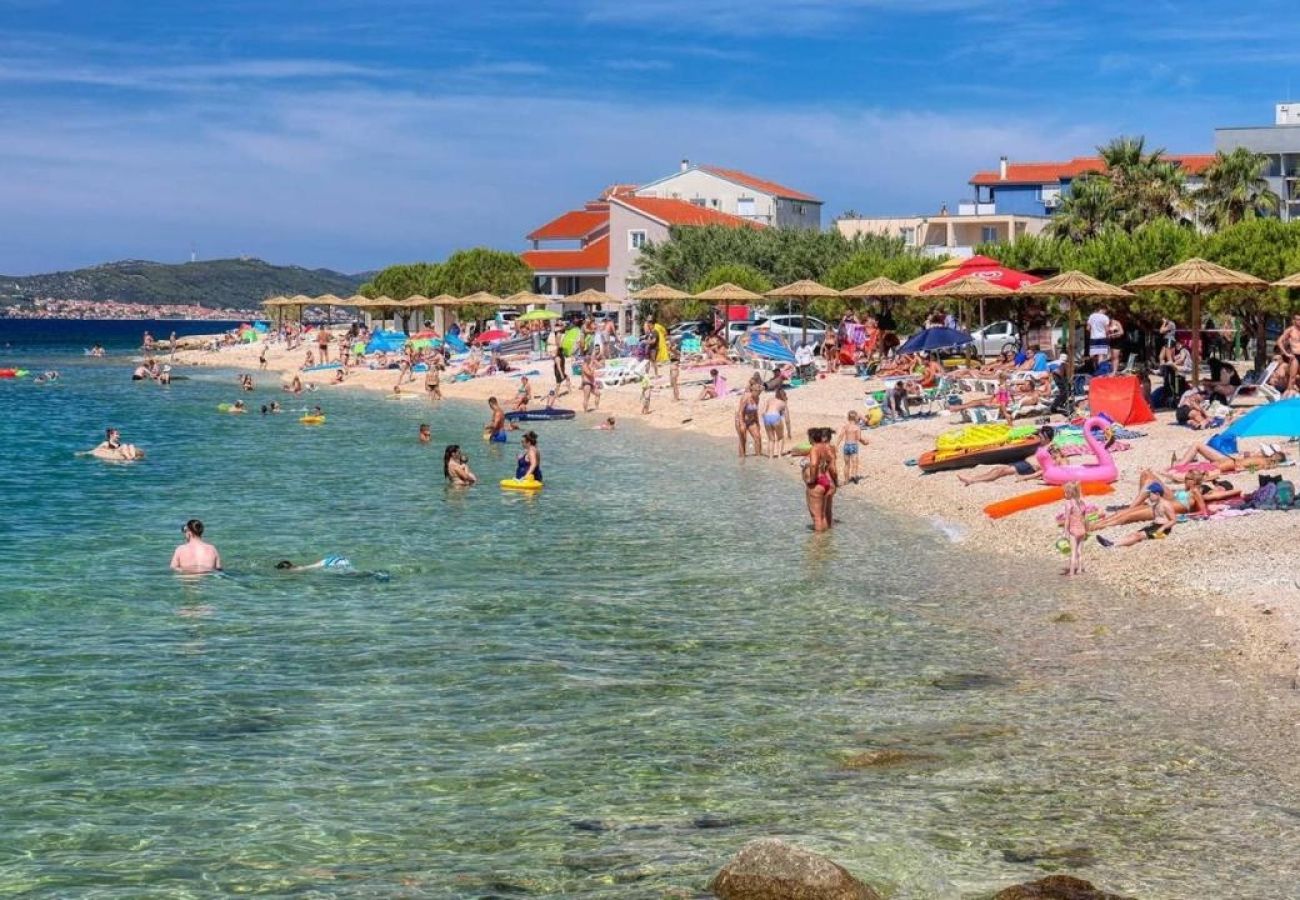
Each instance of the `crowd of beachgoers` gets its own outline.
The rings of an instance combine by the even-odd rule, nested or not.
[[[766,465],[788,466],[802,479],[809,525],[815,532],[835,528],[836,504],[864,500],[924,516],[945,538],[1017,557],[1030,566],[1060,564],[1063,573],[1085,572],[1117,590],[1177,591],[1233,599],[1242,615],[1286,614],[1279,601],[1300,595],[1291,567],[1285,517],[1295,491],[1287,475],[1295,455],[1282,440],[1229,442],[1220,431],[1252,408],[1296,392],[1296,374],[1289,365],[1289,340],[1300,350],[1300,321],[1280,339],[1275,360],[1254,380],[1246,362],[1214,358],[1200,386],[1191,384],[1178,348],[1161,349],[1146,365],[1118,359],[1105,339],[1107,325],[1095,322],[1072,383],[1065,378],[1061,356],[1035,346],[985,359],[898,352],[872,318],[848,316],[816,351],[758,332],[728,347],[718,336],[672,340],[663,324],[647,320],[636,337],[619,334],[610,320],[528,322],[482,331],[373,332],[360,323],[331,327],[290,324],[150,347],[134,371],[143,380],[165,381],[167,366],[218,366],[240,370],[234,389],[246,395],[267,384],[289,394],[308,394],[323,417],[331,390],[352,387],[382,392],[389,399],[422,400],[434,408],[446,397],[485,403],[485,437],[495,439],[531,420],[554,420],[542,427],[614,428],[629,417],[646,425],[732,438],[734,455]],[[1105,378],[1117,366],[1130,376],[1132,420],[1089,409],[1089,379]],[[477,480],[449,446],[443,472],[453,484]],[[275,412],[279,402],[245,404],[236,398],[230,412]],[[417,439],[432,442],[438,429],[433,411]],[[1268,656],[1278,648],[1256,643],[1253,650]]]

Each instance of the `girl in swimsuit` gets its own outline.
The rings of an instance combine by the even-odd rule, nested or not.
[[[530,430],[522,438],[524,452],[518,457],[515,476],[517,480],[525,480],[531,477],[539,482],[543,481],[541,465],[541,455],[537,445],[537,434]]]
[[[762,420],[769,444],[769,457],[774,459],[784,453],[785,434],[788,426],[788,406],[787,397],[784,387],[777,387],[773,397],[769,398],[765,405]]]
[[[1072,575],[1082,574],[1081,547],[1088,534],[1084,504],[1082,500],[1079,482],[1073,481],[1065,484],[1063,489],[1066,502],[1064,515],[1066,531],[1071,551],[1070,564],[1063,574]]]
[[[803,472],[808,510],[812,519],[814,533],[830,530],[833,522],[833,497],[838,485],[838,475],[835,464],[835,453],[830,443],[833,431],[828,428],[815,428],[807,430],[811,447]]]
[[[752,387],[742,394],[736,409],[735,421],[739,442],[739,457],[744,458],[747,454],[748,440],[752,438],[755,448],[755,455],[762,456],[762,440],[759,425],[758,403],[760,395]]]

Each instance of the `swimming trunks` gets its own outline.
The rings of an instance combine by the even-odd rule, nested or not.
[[[490,441],[494,443],[503,443],[507,442],[507,436],[505,431],[491,433]]]
[[[846,441],[842,446],[843,455],[848,456],[854,456],[858,454],[859,450],[859,444],[855,442],[850,442]]]
[[[325,557],[321,562],[324,569],[350,571],[353,567],[350,561],[346,557],[339,555],[330,555]]]
[[[1026,476],[1034,473],[1035,471],[1034,467],[1028,462],[1024,460],[1019,460],[1012,463],[1013,468],[1018,475]]]

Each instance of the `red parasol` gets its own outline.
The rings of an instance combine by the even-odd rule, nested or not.
[[[942,272],[933,280],[920,284],[919,289],[924,292],[967,277],[975,277],[1012,290],[1018,290],[1022,285],[1040,282],[1041,278],[1004,266],[993,258],[977,255],[966,260],[957,268]]]
[[[511,336],[509,333],[503,330],[497,329],[491,329],[480,334],[474,337],[473,342],[479,344],[490,343],[507,339]]]

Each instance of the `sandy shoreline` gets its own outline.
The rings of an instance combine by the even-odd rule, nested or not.
[[[1085,548],[1086,579],[1096,584],[1099,602],[1136,597],[1169,597],[1171,616],[1183,615],[1188,603],[1225,624],[1232,653],[1252,669],[1289,687],[1296,677],[1300,628],[1300,579],[1289,568],[1293,558],[1289,513],[1270,512],[1230,519],[1179,524],[1169,540],[1107,551],[1091,540]],[[931,521],[969,549],[1014,557],[1024,566],[1061,568],[1065,559],[1052,548],[1059,534],[1056,504],[993,522],[983,512],[984,505],[1036,487],[1010,479],[963,487],[952,473],[925,475],[904,463],[933,448],[936,435],[960,425],[958,417],[943,413],[870,430],[861,458],[862,482],[841,488],[840,502],[863,500]],[[605,415],[654,427],[708,435],[735,440],[733,423],[734,397],[702,402],[696,400],[708,367],[682,370],[682,401],[673,402],[665,371],[656,379],[650,415],[640,415],[640,390],[637,384],[605,389],[598,413],[578,414],[578,427],[591,427]],[[261,383],[273,378],[285,384],[296,374],[319,389],[306,397],[328,410],[333,372],[298,372],[306,347],[289,352],[277,344],[267,350],[267,371],[257,371],[261,344],[233,346],[216,351],[182,350],[174,356],[177,365],[224,367],[249,372]],[[1114,496],[1099,498],[1099,505],[1128,503],[1137,492],[1139,470],[1167,466],[1172,452],[1185,450],[1203,435],[1175,425],[1171,413],[1160,412],[1159,421],[1135,429],[1147,434],[1115,456],[1121,475]],[[790,391],[790,409],[797,443],[809,426],[839,427],[849,409],[861,409],[864,392],[881,386],[843,372]],[[484,402],[492,394],[505,401],[513,396],[519,380],[510,374],[460,382],[443,381],[442,392],[449,399]],[[343,386],[391,394],[399,374],[394,370],[353,370]],[[543,395],[554,385],[549,359],[527,366],[541,373],[532,382]],[[414,382],[402,383],[402,393],[417,396],[407,403],[428,403],[420,373]],[[731,386],[743,386],[752,371],[743,365],[722,370]],[[789,458],[751,462],[785,468],[795,477],[798,464]],[[1229,479],[1246,492],[1257,486],[1255,475],[1234,475]],[[556,405],[581,410],[581,395],[571,392]],[[1137,526],[1122,526],[1106,532],[1113,537],[1127,533]],[[806,510],[791,508],[792,521],[802,523]]]

